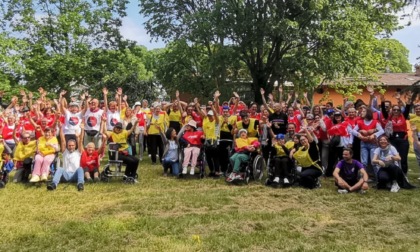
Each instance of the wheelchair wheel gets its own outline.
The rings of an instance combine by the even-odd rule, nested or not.
[[[261,155],[257,155],[254,159],[252,166],[252,168],[253,176],[254,180],[260,180],[263,178],[264,174],[265,162],[262,156]]]

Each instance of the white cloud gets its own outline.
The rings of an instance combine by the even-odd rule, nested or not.
[[[148,49],[161,48],[165,47],[165,44],[161,41],[159,41],[151,40],[150,36],[149,36],[144,28],[144,26],[139,19],[137,24],[133,19],[129,17],[125,17],[122,21],[122,26],[120,29],[121,34],[124,38],[135,41],[139,44],[147,47]]]

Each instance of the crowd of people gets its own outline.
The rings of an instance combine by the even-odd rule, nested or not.
[[[263,104],[251,103],[246,105],[235,91],[229,101],[219,101],[221,93],[216,90],[212,100],[201,105],[196,97],[190,104],[181,100],[178,90],[171,102],[153,101],[150,107],[147,99],[130,104],[120,87],[115,91],[115,98],[110,101],[108,88],[103,88],[101,97],[93,98],[86,92],[66,99],[66,91],[62,91],[55,99],[49,99],[46,91],[40,88],[37,94],[23,92],[12,98],[8,107],[4,109],[0,121],[2,136],[0,147],[2,154],[2,188],[7,182],[10,171],[16,170],[13,181],[34,183],[47,181],[53,161],[60,157],[64,161],[56,168],[52,181],[47,186],[48,190],[55,190],[61,181],[75,182],[79,191],[84,190],[84,182],[96,182],[100,181],[101,159],[105,154],[107,142],[118,143],[118,159],[126,165],[125,175],[136,179],[137,169],[144,159],[146,150],[152,163],[163,165],[163,175],[185,176],[196,174],[197,164],[201,151],[205,151],[205,162],[209,170],[207,177],[223,177],[229,182],[242,178],[241,163],[247,162],[250,157],[249,153],[258,152],[273,169],[272,185],[289,186],[293,169],[299,170],[299,184],[306,188],[320,187],[320,176],[334,177],[338,193],[363,192],[369,189],[368,182],[374,181],[378,188],[386,188],[393,192],[398,192],[400,188],[413,188],[407,179],[409,143],[408,121],[410,121],[414,150],[420,167],[420,120],[420,104],[413,104],[412,92],[394,94],[395,101],[385,100],[383,95],[377,94],[369,86],[370,100],[345,101],[337,107],[331,102],[312,106],[305,91],[301,100],[297,94],[288,94],[286,101],[282,100],[282,89],[280,85],[277,102],[261,88]]]

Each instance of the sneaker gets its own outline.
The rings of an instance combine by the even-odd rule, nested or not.
[[[348,192],[348,190],[344,189],[339,189],[336,191],[340,194],[347,194]]]
[[[418,177],[417,180],[420,180],[420,177]]]
[[[280,178],[279,177],[275,177],[273,181],[273,183],[280,183]]]
[[[195,173],[195,168],[193,167],[191,167],[190,171],[190,175],[194,175]]]
[[[185,174],[183,175],[187,174],[187,170],[188,172],[187,167],[183,167],[182,172],[182,174]]]
[[[56,184],[54,183],[49,183],[51,184],[47,185],[47,190],[51,191],[56,189]]]
[[[100,178],[98,177],[94,177],[93,182],[96,183],[100,181]]]
[[[40,181],[40,177],[37,175],[33,175],[30,180],[31,183],[35,183]]]
[[[395,181],[394,181],[391,187],[390,191],[395,193],[399,191],[400,189],[400,188],[397,182]]]
[[[231,174],[230,172],[230,174],[226,179],[227,182],[229,182],[233,181],[236,175],[236,174],[232,172]]]
[[[138,183],[140,182],[136,179],[134,179],[133,181],[134,183]]]
[[[283,181],[283,183],[288,185],[289,184],[290,184],[289,180],[286,178],[284,178]]]
[[[45,181],[47,181],[48,177],[48,176],[44,174],[42,175],[40,180],[44,182]]]
[[[93,182],[92,178],[87,178],[86,181],[88,183],[92,183]]]
[[[77,184],[77,187],[78,191],[83,191],[84,189],[84,185],[82,183],[78,183],[80,184]]]

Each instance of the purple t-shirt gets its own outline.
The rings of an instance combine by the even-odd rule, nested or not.
[[[364,168],[363,164],[358,161],[353,159],[351,164],[347,162],[343,160],[342,160],[337,163],[336,168],[340,169],[339,173],[340,177],[344,179],[346,181],[356,181],[358,178],[359,171]]]

